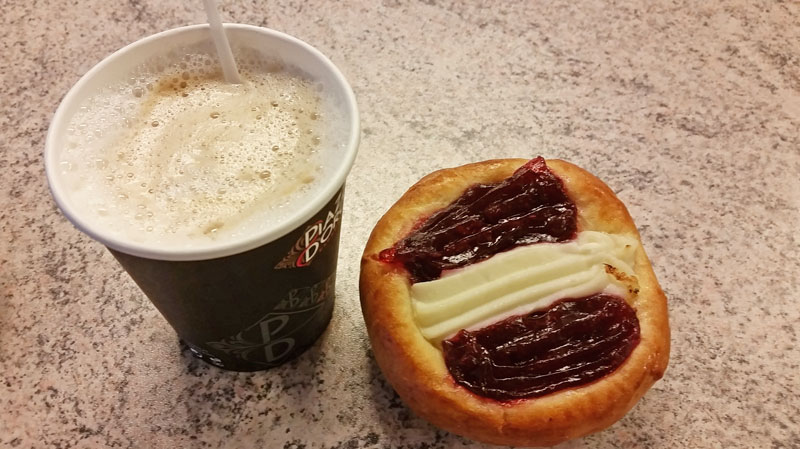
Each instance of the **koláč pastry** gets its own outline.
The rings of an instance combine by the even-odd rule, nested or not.
[[[665,371],[669,354],[669,331],[666,301],[627,209],[605,184],[590,173],[568,162],[538,158],[528,161],[517,159],[491,160],[434,172],[413,185],[377,223],[363,253],[360,286],[362,308],[377,363],[393,387],[410,408],[433,424],[458,434],[487,443],[526,446],[551,445],[604,429],[620,419]]]

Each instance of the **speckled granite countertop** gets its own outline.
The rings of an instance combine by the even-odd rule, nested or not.
[[[331,325],[317,345],[288,366],[261,373],[228,373],[202,364],[180,350],[175,334],[104,248],[76,231],[56,209],[45,184],[42,154],[47,123],[64,93],[85,71],[116,48],[157,31],[203,21],[200,2],[152,0],[57,2],[6,1],[0,9],[1,83],[0,146],[0,447],[100,447],[420,448],[485,447],[437,429],[411,414],[389,387],[374,363],[361,317],[357,293],[358,259],[373,223],[410,184],[433,169],[489,158],[544,156],[566,158],[595,172],[618,192],[636,220],[670,304],[673,350],[668,373],[626,417],[605,432],[565,444],[563,448],[800,448],[800,352],[798,348],[800,244],[800,3],[788,1],[635,1],[619,4],[591,1],[522,2],[481,7],[437,0],[418,2],[223,2],[224,20],[268,26],[300,37],[326,52],[351,80],[362,111],[363,141],[348,185],[336,307]]]

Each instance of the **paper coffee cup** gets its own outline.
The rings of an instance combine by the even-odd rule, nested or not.
[[[103,60],[82,77],[64,97],[51,122],[45,148],[45,166],[52,194],[63,213],[77,228],[106,246],[150,299],[196,356],[221,368],[243,371],[259,370],[278,365],[298,355],[315,342],[329,322],[333,308],[337,258],[345,179],[354,161],[360,136],[357,106],[352,90],[340,71],[320,52],[302,41],[274,30],[239,24],[226,24],[225,29],[233,48],[246,47],[286,66],[295,68],[319,86],[335,117],[337,131],[320,151],[323,169],[312,194],[287,206],[290,211],[252,232],[198,244],[173,247],[126,238],[86,213],[77,205],[59,168],[62,153],[65,149],[71,121],[83,103],[101,88],[118,82],[143,63],[178,49],[212,43],[208,25],[189,26],[163,32],[130,44]]]

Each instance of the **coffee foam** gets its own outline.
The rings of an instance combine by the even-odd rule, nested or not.
[[[151,60],[134,71],[128,79],[103,88],[80,107],[67,130],[66,148],[60,156],[60,171],[74,206],[84,215],[124,239],[166,247],[183,248],[246,235],[282,220],[291,212],[290,203],[304,202],[320,183],[315,181],[326,174],[320,154],[328,139],[327,112],[320,90],[296,71],[248,49],[237,49],[237,61],[244,83],[237,85],[226,84],[212,53],[196,49]]]

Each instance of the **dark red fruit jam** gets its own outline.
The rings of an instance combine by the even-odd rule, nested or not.
[[[415,282],[437,279],[443,270],[460,267],[488,258],[497,253],[522,245],[540,242],[558,242],[573,239],[576,234],[576,206],[566,195],[561,181],[547,168],[544,158],[538,157],[519,168],[512,176],[497,184],[481,184],[470,187],[454,203],[432,215],[410,234],[391,248],[381,252],[380,259],[385,262],[403,264]]]
[[[546,310],[509,318],[474,332],[463,330],[450,339],[442,342],[446,365],[456,382],[478,395],[502,401],[542,396],[556,391],[589,383],[611,373],[624,362],[640,341],[639,323],[634,310],[620,297],[603,294],[597,294],[586,298],[562,300]]]

